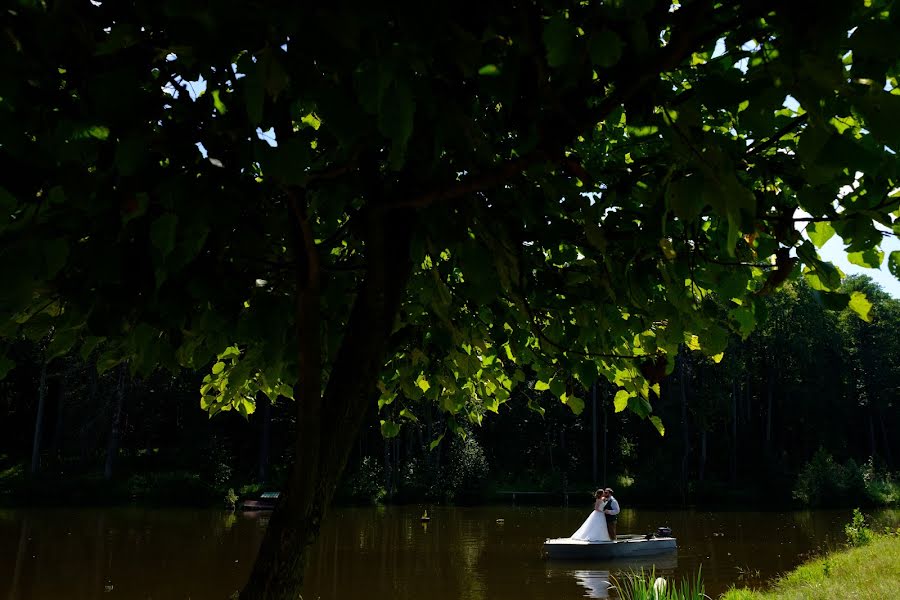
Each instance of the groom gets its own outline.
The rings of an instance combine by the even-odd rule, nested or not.
[[[614,542],[616,539],[616,530],[617,516],[620,512],[620,508],[619,504],[613,495],[613,490],[610,488],[605,488],[602,497],[604,503],[602,506],[602,510],[606,517],[607,527],[610,538]]]

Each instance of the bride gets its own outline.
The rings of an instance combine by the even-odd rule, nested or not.
[[[606,517],[603,511],[603,507],[605,503],[603,499],[603,490],[597,490],[595,493],[595,503],[591,513],[581,526],[570,538],[573,539],[592,541],[611,541],[607,529]]]

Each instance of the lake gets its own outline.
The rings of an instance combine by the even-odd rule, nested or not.
[[[311,561],[304,598],[426,599],[431,600],[469,599],[514,600],[616,597],[607,582],[631,565],[545,562],[538,553],[544,538],[571,535],[587,515],[590,508],[497,506],[483,507],[428,507],[430,523],[419,521],[424,507],[335,508],[329,515]],[[117,599],[227,599],[246,579],[268,518],[265,513],[249,515],[221,510],[115,509],[0,510],[0,600]],[[839,545],[851,511],[770,512],[626,509],[619,520],[619,533],[645,533],[664,525],[670,526],[679,543],[678,555],[656,561],[657,571],[667,576],[692,576],[701,567],[708,592],[713,598],[733,584],[758,586],[814,553]],[[899,511],[874,511],[875,526],[900,524]]]

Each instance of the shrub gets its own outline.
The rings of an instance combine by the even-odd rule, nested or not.
[[[872,504],[881,506],[894,505],[900,503],[900,482],[895,481],[893,475],[886,470],[882,470],[877,467],[873,458],[871,456],[863,467],[863,476],[866,488],[866,495]]]
[[[356,471],[344,479],[341,486],[336,495],[340,501],[361,504],[375,504],[381,502],[387,493],[382,484],[384,478],[383,469],[379,462],[373,456],[365,456]]]
[[[234,509],[239,498],[234,492],[233,488],[229,488],[226,494],[224,499],[226,507],[233,510]]]
[[[792,496],[804,504],[812,507],[849,505],[858,500],[859,496],[866,488],[863,471],[856,462],[851,459],[842,464],[837,463],[829,453],[820,448],[809,462],[802,469],[795,484]]]
[[[442,474],[444,493],[450,499],[461,491],[470,491],[479,489],[484,482],[488,472],[488,464],[483,449],[473,435],[467,435],[465,439],[454,437],[451,442],[449,463]]]
[[[844,527],[845,534],[847,538],[848,545],[854,547],[866,545],[872,540],[873,534],[872,530],[866,525],[865,518],[857,507],[853,512],[851,522]]]

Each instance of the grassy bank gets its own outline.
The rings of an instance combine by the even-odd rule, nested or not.
[[[763,592],[735,588],[722,596],[720,600],[789,600],[839,598],[888,599],[900,597],[900,535],[878,535],[867,545],[830,554],[811,560],[777,580],[771,590]]]

